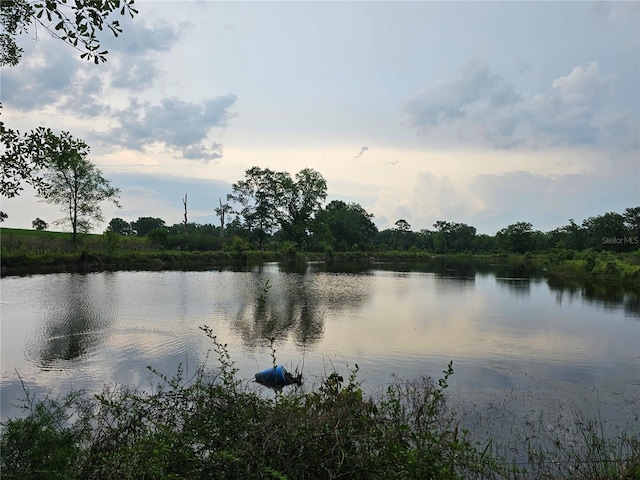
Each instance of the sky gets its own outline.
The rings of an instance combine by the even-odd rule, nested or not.
[[[80,59],[77,51],[48,36],[41,27],[18,38],[26,53],[19,66],[3,68],[1,80],[2,118],[8,127],[25,131],[41,126],[68,132],[91,145],[90,158],[120,192],[121,209],[105,202],[103,206],[105,221],[93,230],[102,233],[113,216],[133,221],[142,216],[160,217],[169,225],[183,221],[183,199],[187,193],[189,221],[218,224],[214,210],[251,166],[295,173],[308,167],[319,171],[327,181],[329,201],[357,202],[370,213],[379,229],[392,228],[399,218],[408,221],[413,231],[432,229],[437,220],[465,223],[488,235],[516,222],[530,222],[536,230],[546,231],[591,217],[640,205],[640,2],[305,2],[139,1],[139,16],[120,19],[124,32],[116,39],[106,32],[100,38],[109,51],[107,62],[98,66]],[[1,199],[1,210],[10,215],[2,226],[29,229],[36,216],[51,224],[64,215],[57,207],[41,203],[28,187],[17,199]]]

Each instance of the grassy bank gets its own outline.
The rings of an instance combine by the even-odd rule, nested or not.
[[[386,262],[431,265],[442,259],[455,263],[472,265],[483,271],[490,267],[519,267],[525,275],[531,273],[548,276],[551,280],[582,281],[624,285],[634,288],[640,286],[640,250],[625,253],[599,252],[593,250],[577,251],[563,249],[523,254],[504,254],[498,253],[439,255],[416,249],[404,251],[346,252],[297,252],[288,241],[269,251],[258,251],[249,249],[249,245],[242,241],[229,240],[221,250],[191,251],[176,249],[168,250],[160,247],[147,237],[123,236],[112,234],[80,236],[78,242],[74,243],[69,233],[14,229],[2,229],[1,236],[2,249],[0,258],[3,274],[41,273],[67,271],[90,271],[132,269],[148,270],[159,269],[205,269],[236,265],[241,266],[268,261],[324,260],[338,264],[357,263]]]
[[[253,264],[268,261],[279,261],[291,259],[291,251],[253,251],[230,243],[228,248],[222,250],[206,251],[167,250],[159,247],[146,237],[126,237],[118,235],[83,235],[74,243],[69,233],[13,229],[2,229],[2,250],[0,258],[3,274],[11,274],[90,271],[133,269],[144,270],[177,269],[206,269],[227,266]]]
[[[114,386],[94,397],[77,391],[58,399],[46,398],[37,400],[26,391],[26,417],[8,420],[3,426],[1,442],[2,478],[13,479],[206,479],[325,479],[334,478],[367,479],[636,479],[640,478],[640,439],[623,431],[610,440],[601,435],[597,423],[578,418],[573,426],[579,434],[569,443],[562,438],[530,435],[513,447],[527,450],[528,461],[516,463],[497,453],[500,449],[490,441],[474,442],[470,432],[461,429],[457,414],[446,405],[446,384],[453,371],[450,365],[437,380],[426,377],[416,381],[398,380],[376,396],[366,395],[357,377],[357,366],[344,376],[335,371],[314,384],[266,396],[262,387],[240,381],[225,345],[220,344],[209,328],[203,326],[218,356],[219,367],[211,373],[202,368],[190,376],[180,369],[173,379],[158,374],[158,385],[149,392]]]

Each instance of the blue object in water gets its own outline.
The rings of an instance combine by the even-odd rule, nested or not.
[[[282,366],[275,366],[255,374],[255,378],[256,382],[268,387],[278,389],[291,384],[301,384],[302,379],[301,375],[294,377],[286,371],[286,369]]]
[[[275,388],[280,388],[286,385],[286,380],[285,373],[286,371],[283,366],[276,366],[271,368],[267,369],[255,374],[256,383],[257,382],[268,387]]]

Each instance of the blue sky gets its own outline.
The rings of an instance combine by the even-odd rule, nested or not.
[[[22,64],[2,71],[3,121],[23,131],[42,125],[69,132],[89,142],[92,159],[121,192],[121,210],[105,205],[105,219],[119,216],[131,222],[141,216],[158,216],[170,224],[182,221],[184,193],[188,194],[190,221],[216,222],[213,210],[252,165],[295,173],[305,167],[317,169],[327,179],[329,198],[358,202],[369,212],[380,229],[392,227],[397,219],[406,219],[415,231],[431,227],[437,219],[466,223],[488,234],[522,220],[544,231],[592,216],[640,205],[640,4],[633,2],[283,2],[142,1],[134,21],[123,21],[124,33],[116,39],[103,36],[110,53],[108,63],[97,66],[80,60],[77,52],[39,31],[25,34],[19,39],[26,52]],[[2,199],[2,210],[10,215],[4,226],[28,228],[36,216],[50,223],[63,215],[54,207],[38,202],[28,189],[17,199]]]

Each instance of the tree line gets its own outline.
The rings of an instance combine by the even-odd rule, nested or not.
[[[309,252],[352,251],[365,252],[394,250],[401,251],[426,251],[438,254],[455,253],[484,253],[493,252],[522,253],[558,249],[581,250],[588,249],[624,252],[638,250],[640,237],[640,207],[630,207],[621,213],[611,212],[588,218],[578,225],[572,218],[568,224],[547,232],[535,230],[530,222],[518,222],[504,227],[494,235],[478,234],[475,227],[462,223],[439,220],[433,224],[433,229],[412,230],[410,224],[404,219],[397,220],[394,227],[379,231],[373,220],[374,216],[357,203],[334,200],[323,206],[327,193],[327,183],[319,172],[307,167],[294,175],[255,166],[245,170],[245,177],[232,185],[232,192],[227,195],[225,204],[220,200],[215,210],[221,225],[182,222],[169,227],[162,218],[142,217],[130,223],[120,218],[113,218],[106,229],[110,233],[147,237],[160,246],[193,250],[219,250],[230,242],[241,242],[246,249],[273,250],[288,248]]]

